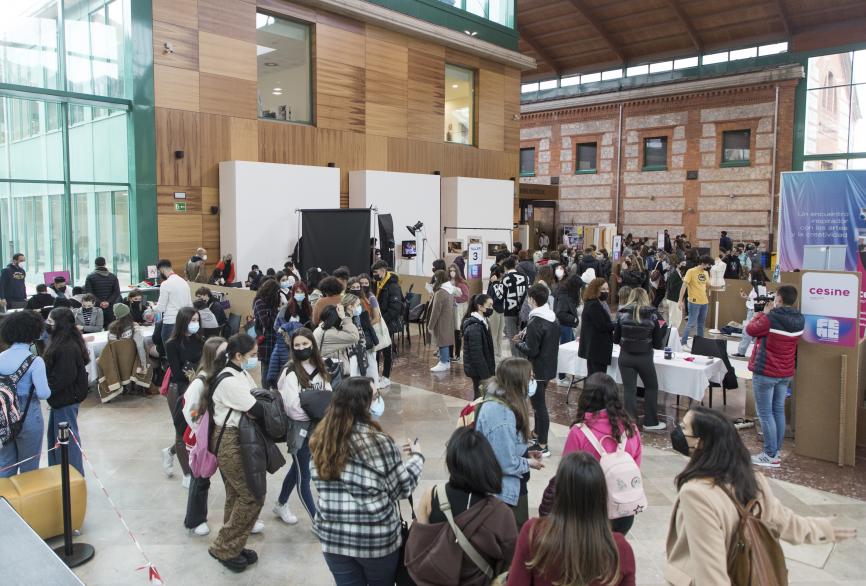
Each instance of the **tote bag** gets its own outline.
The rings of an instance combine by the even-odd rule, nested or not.
[[[380,319],[377,323],[373,324],[373,328],[379,341],[379,342],[374,348],[375,352],[391,346],[392,343],[389,329],[384,319]]]

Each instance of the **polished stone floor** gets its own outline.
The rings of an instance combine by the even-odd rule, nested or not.
[[[160,449],[170,443],[173,433],[165,401],[161,396],[124,398],[102,406],[92,398],[82,406],[79,423],[84,445],[96,471],[134,534],[166,584],[190,584],[323,585],[332,583],[310,524],[294,494],[290,502],[301,520],[296,526],[286,526],[270,512],[283,477],[283,470],[269,478],[267,503],[260,517],[267,523],[263,534],[250,537],[248,544],[260,554],[258,565],[238,576],[220,567],[206,552],[210,537],[194,537],[181,526],[187,498],[179,477],[168,479],[162,473]],[[387,393],[383,427],[399,441],[418,436],[427,459],[420,491],[445,480],[444,445],[466,400],[441,391],[452,378],[455,384],[466,382],[458,368],[432,382],[417,374],[428,367],[424,352],[415,346],[416,355],[406,354],[397,359],[393,379],[410,384],[394,384]],[[818,584],[865,584],[862,561],[866,556],[866,502],[774,480],[774,491],[786,504],[799,513],[837,516],[836,525],[858,527],[861,538],[837,545],[823,569],[818,568],[828,550],[802,547],[791,551],[791,582]],[[145,571],[136,570],[145,562],[92,476],[88,473],[88,511],[80,540],[96,547],[96,558],[75,571],[89,586],[147,584]],[[662,584],[665,536],[675,493],[673,478],[685,463],[683,456],[649,446],[644,450],[643,470],[650,506],[637,520],[628,538],[636,552],[638,584]],[[555,470],[568,428],[556,423],[551,428],[551,446],[554,456],[546,461],[547,469],[533,474],[530,484],[530,506],[535,511],[546,483]],[[215,477],[211,491],[209,519],[213,532],[219,528],[224,497],[221,481]]]

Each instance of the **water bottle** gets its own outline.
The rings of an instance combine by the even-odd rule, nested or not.
[[[671,347],[665,347],[664,350],[664,359],[669,360],[673,359],[672,358],[672,351]]]

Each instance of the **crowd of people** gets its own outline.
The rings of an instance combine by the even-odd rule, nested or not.
[[[408,308],[398,275],[381,259],[359,276],[340,266],[329,274],[313,267],[302,277],[290,260],[280,271],[253,266],[244,284],[255,292],[250,321],[231,333],[224,307],[205,284],[192,292],[191,283],[204,283],[206,251],[199,248],[185,265],[186,279],[175,273],[169,260],[159,260],[160,292],[155,305],[134,289],[122,302],[105,283],[104,260],[76,308],[64,282],[55,284],[51,304],[9,314],[0,323],[0,376],[15,388],[22,421],[1,436],[0,477],[35,469],[39,459],[13,464],[41,451],[43,434],[52,445],[58,421],[69,421],[77,435],[77,407],[88,394],[86,334],[107,328],[112,339],[133,339],[142,365],[155,358],[161,368],[172,428],[170,445],[161,451],[164,473],[173,477],[176,459],[188,492],[184,526],[195,536],[209,536],[208,503],[215,460],[226,491],[223,522],[207,551],[230,571],[242,572],[259,559],[246,540],[266,527],[260,516],[268,497],[265,478],[288,464],[278,445],[284,442],[291,460],[271,512],[287,526],[300,522],[288,504],[294,491],[320,541],[325,561],[337,584],[547,584],[635,584],[636,559],[626,537],[647,502],[641,480],[642,432],[667,432],[668,426],[658,411],[654,354],[664,343],[664,330],[688,315],[683,343],[693,328],[702,336],[712,257],[699,255],[682,236],[670,241],[656,249],[628,236],[622,261],[595,247],[524,250],[520,244],[496,257],[485,292],[471,296],[462,263],[433,262],[426,326],[437,350],[433,376],[445,376],[460,362],[475,395],[446,446],[447,481],[415,497],[417,518],[406,531],[400,501],[412,498],[424,473],[425,457],[418,438],[398,442],[380,425],[393,366],[392,335],[402,330]],[[762,268],[753,264],[746,333],[757,343],[750,362],[765,445],[762,454],[750,455],[734,427],[721,413],[697,405],[670,431],[672,447],[689,459],[676,481],[678,496],[668,533],[666,577],[671,583],[728,584],[728,554],[743,508],[759,503],[764,525],[791,543],[817,543],[854,537],[855,530],[833,528],[827,519],[801,517],[782,505],[752,464],[778,468],[785,427],[784,396],[794,370],[794,353],[803,325],[793,286],[782,286],[769,300]],[[559,345],[577,340],[588,371],[558,469],[545,490],[536,518],[528,507],[532,471],[542,469],[550,454],[547,385],[571,385],[568,374],[556,372]],[[226,254],[208,281],[229,287],[235,283],[232,256]],[[18,254],[3,274],[5,300],[22,307],[7,274],[25,270]],[[616,343],[622,391],[608,373]],[[154,323],[153,344],[144,342],[140,325]],[[643,420],[638,419],[638,375],[644,387]],[[42,421],[41,400],[50,404],[48,425]],[[84,474],[80,452],[70,462]]]

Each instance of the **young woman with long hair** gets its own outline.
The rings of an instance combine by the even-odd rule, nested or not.
[[[424,462],[417,439],[402,446],[409,459],[404,463],[398,446],[371,417],[370,411],[376,391],[369,377],[353,377],[342,381],[325,416],[311,436],[310,445],[313,461],[312,477],[319,496],[313,528],[321,543],[324,556],[338,586],[353,584],[393,584],[400,552],[400,517],[398,511],[398,501],[411,495],[419,482]]]
[[[583,281],[579,275],[573,274],[564,278],[557,287],[553,309],[559,324],[560,332],[559,344],[563,344],[574,341],[575,337],[574,333],[579,324],[578,308],[581,301],[581,291],[584,285]],[[559,373],[558,384],[568,386],[570,382],[564,373]]]
[[[596,278],[590,282],[583,292],[584,304],[581,319],[578,355],[587,361],[587,371],[588,375],[598,372],[605,373],[612,360],[614,323],[608,310],[605,306],[609,299],[610,287],[606,280],[602,278]]]
[[[453,354],[451,358],[455,360],[459,360],[461,356],[461,351],[462,341],[460,333],[462,326],[462,318],[466,312],[467,307],[470,299],[470,295],[468,286],[462,275],[461,269],[455,264],[451,264],[448,270],[449,282],[456,291],[453,296],[455,305],[454,310],[454,337]]]
[[[280,287],[276,279],[265,279],[260,285],[253,303],[253,313],[255,320],[255,329],[258,339],[258,357],[262,373],[267,373],[270,357],[274,347],[275,333],[274,325],[280,309]]]
[[[474,397],[476,399],[481,396],[481,382],[495,375],[495,358],[489,318],[494,314],[493,301],[487,294],[479,294],[472,297],[462,321],[462,328],[464,359],[464,373],[472,380]]]
[[[727,584],[731,582],[727,571],[728,549],[741,521],[734,499],[743,507],[756,499],[760,507],[760,519],[781,539],[791,544],[835,542],[858,537],[856,529],[832,527],[830,518],[802,517],[784,506],[773,494],[765,477],[753,469],[750,454],[733,424],[722,413],[697,405],[686,413],[681,423],[671,433],[672,448],[691,458],[684,469],[675,479],[679,495],[673,511],[666,544],[667,562],[664,573],[669,582],[688,584]]]
[[[619,389],[613,378],[604,373],[595,373],[586,379],[578,401],[577,415],[571,426],[563,451],[563,456],[576,451],[586,452],[599,460],[601,455],[586,436],[582,427],[592,433],[604,449],[610,453],[617,449],[622,440],[626,439],[625,450],[640,468],[642,452],[641,438],[634,420],[625,410],[619,395]],[[540,516],[546,516],[552,508],[556,483],[552,480],[544,494],[539,510]],[[625,536],[633,525],[634,515],[611,520],[612,530]]]
[[[476,415],[476,429],[487,438],[503,471],[502,491],[496,496],[514,510],[518,528],[528,519],[528,481],[530,468],[539,469],[544,467],[539,453],[526,454],[530,434],[530,420],[527,402],[528,397],[534,394],[535,381],[532,377],[532,365],[528,360],[521,358],[506,358],[497,366],[495,378],[489,381],[485,389],[485,400],[478,406],[479,411]]]
[[[294,421],[307,422],[311,419],[301,406],[301,395],[308,390],[331,390],[330,378],[318,349],[313,332],[306,328],[301,328],[293,333],[290,339],[291,358],[282,371],[277,385],[287,414]],[[282,487],[273,511],[286,524],[295,524],[299,521],[289,508],[288,500],[297,485],[300,500],[312,520],[316,513],[316,506],[310,490],[310,455],[309,432],[304,439],[303,445],[296,453],[292,453],[292,465],[283,482]]]
[[[262,382],[269,388],[276,388],[278,379],[282,370],[290,358],[291,354],[288,340],[295,331],[309,323],[311,312],[311,308],[308,298],[305,284],[301,282],[296,282],[291,289],[291,295],[287,304],[280,308],[274,324],[274,345],[268,365],[267,371],[262,371]]]
[[[184,395],[183,416],[190,431],[186,436],[191,436],[197,441],[208,441],[208,438],[197,438],[195,435],[201,415],[205,412],[199,410],[202,397],[205,393],[207,380],[214,375],[217,365],[223,363],[227,348],[227,341],[221,337],[212,337],[204,342],[201,358],[197,366],[195,377],[189,385]],[[210,531],[207,521],[208,508],[207,503],[209,494],[210,478],[199,478],[192,474],[189,488],[186,515],[184,521],[184,526],[198,536],[208,535]]]
[[[373,315],[375,311],[372,303],[376,303],[375,298],[365,294],[358,277],[352,277],[347,280],[346,290],[348,295],[352,295],[359,301],[360,313],[354,316],[355,324],[361,334],[364,354],[363,361],[358,357],[359,366],[362,361],[365,366],[364,370],[358,372],[359,375],[368,376],[374,380],[374,384],[379,388],[378,365],[375,359],[375,347],[379,341],[378,336],[373,326]]]
[[[614,332],[614,341],[620,344],[619,367],[623,384],[626,409],[633,418],[637,419],[637,379],[639,375],[645,390],[644,403],[644,418],[643,427],[645,431],[664,432],[667,424],[659,421],[657,409],[658,381],[654,363],[654,340],[658,338],[660,316],[651,304],[646,290],[642,288],[635,288],[631,291],[627,305],[619,309]]]
[[[621,534],[612,532],[607,520],[607,491],[604,473],[596,459],[586,452],[573,452],[563,457],[555,478],[557,488],[550,516],[529,520],[522,528],[507,580],[507,586],[600,586],[604,585],[631,586],[635,584],[635,559],[631,547]]]
[[[86,366],[91,361],[82,334],[76,326],[73,312],[66,308],[60,307],[51,311],[46,321],[49,338],[43,355],[51,395],[48,399],[50,410],[46,428],[48,445],[53,445],[58,436],[58,424],[64,421],[68,422],[71,430],[76,436],[79,442],[69,442],[69,462],[84,476],[84,470],[82,457],[79,445],[81,441],[77,420],[79,405],[88,395],[89,378]],[[48,452],[48,466],[60,464],[60,455],[58,450]]]
[[[173,445],[162,450],[164,473],[169,477],[173,476],[173,457],[177,457],[184,475],[183,486],[188,488],[190,481],[190,470],[188,462],[188,454],[182,437],[185,426],[180,401],[193,378],[202,354],[204,339],[200,332],[200,321],[198,311],[192,307],[183,307],[178,311],[171,337],[165,343],[165,350],[171,374],[167,397],[169,409],[175,429],[175,441]]]
[[[442,270],[437,270],[433,276],[433,292],[428,311],[427,328],[439,350],[439,356],[437,364],[430,369],[431,372],[445,372],[450,370],[450,348],[455,343],[454,319],[455,309],[454,297],[443,285],[448,282],[447,274]]]
[[[353,320],[353,316],[346,313],[344,305],[340,304],[327,306],[321,315],[321,321],[313,333],[317,345],[323,358],[341,362],[342,372],[347,375],[351,368],[348,350],[359,342],[360,334]],[[354,303],[358,303],[357,297]]]
[[[256,552],[244,547],[249,534],[261,532],[264,526],[257,518],[263,505],[254,495],[246,479],[238,430],[242,414],[263,418],[265,412],[250,393],[258,386],[250,373],[258,366],[257,347],[255,340],[245,333],[239,333],[229,338],[225,354],[218,356],[211,375],[206,382],[207,393],[203,395],[198,412],[209,411],[212,423],[209,441],[210,451],[217,456],[226,492],[224,523],[208,550],[210,555],[232,571],[241,572],[259,559]]]

